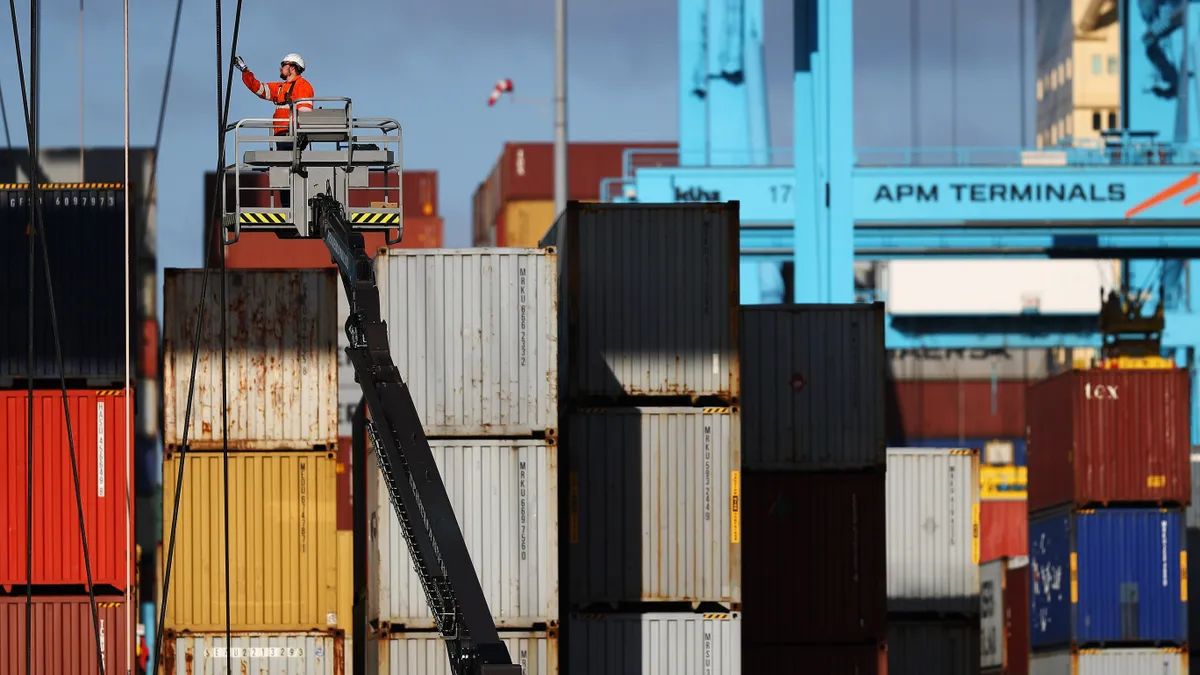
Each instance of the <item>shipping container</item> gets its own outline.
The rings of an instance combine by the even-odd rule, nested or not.
[[[130,509],[133,447],[126,445],[134,417],[121,390],[68,390],[67,397],[87,543],[93,584],[128,591],[133,580],[134,516]],[[79,511],[62,395],[58,390],[34,391],[34,437],[33,585],[57,585],[85,587],[88,581],[79,526]],[[0,522],[4,527],[4,538],[0,545],[0,587],[29,585],[27,564],[28,434],[28,394],[26,390],[0,392]]]
[[[1181,643],[1187,639],[1187,594],[1180,578],[1186,568],[1186,548],[1183,512],[1161,509],[1118,508],[1075,512],[1064,509],[1030,518],[1031,607],[1031,645],[1036,650],[1057,647],[1093,645],[1118,642]]]
[[[1008,500],[980,500],[980,560],[990,560],[1007,557],[1027,556],[1029,551],[1028,540],[1027,502]]]
[[[141,378],[157,379],[159,375],[160,352],[159,347],[160,330],[157,317],[140,320],[138,342],[137,376]]]
[[[388,328],[391,356],[410,389],[427,437],[528,436],[537,433],[553,434],[558,426],[558,346],[557,257],[552,249],[445,249],[434,252],[393,251],[375,260],[382,314]]]
[[[1029,382],[1046,378],[1051,374],[1054,361],[1052,348],[1033,348],[1027,349],[1000,347],[992,348],[946,348],[920,347],[887,350],[891,377],[898,381],[926,381],[995,380]]]
[[[342,531],[348,531],[353,529],[352,489],[352,437],[346,436],[340,436],[338,446],[338,467],[336,472],[337,488],[337,530]]]
[[[322,240],[312,239],[279,239],[271,232],[241,232],[239,242],[227,247],[226,269],[314,269],[334,267],[328,248]],[[403,250],[412,249],[432,249],[442,247],[444,239],[444,220],[440,217],[405,218],[403,237],[400,243],[390,248]],[[365,249],[370,256],[374,257],[379,249],[386,248],[386,235],[381,232],[363,232]],[[219,269],[220,261],[219,257],[211,261],[212,266]]]
[[[503,223],[503,227],[497,226],[496,231],[497,246],[508,247],[536,247],[538,242],[553,224],[557,214],[553,200],[514,201],[506,205],[497,224]]]
[[[1032,654],[1029,675],[1188,675],[1188,652],[1182,648],[1144,648],[1140,649],[1110,648],[1081,650],[1076,653],[1065,651]]]
[[[455,675],[451,669],[444,639],[437,632],[407,632],[392,634],[386,638],[375,640],[368,648],[368,673],[380,675]],[[508,649],[512,663],[522,666],[522,675],[559,675],[558,631],[523,631],[502,631],[499,636]]]
[[[1186,512],[1187,538],[1188,560],[1200,560],[1200,498],[1195,494],[1200,488],[1200,454],[1191,454],[1191,480],[1192,500]],[[1200,602],[1188,602],[1189,644],[1200,646]],[[1187,577],[1188,599],[1200,597],[1200,574],[1191,574]],[[1196,659],[1195,672],[1200,675],[1200,659]]]
[[[228,534],[233,581],[230,586],[232,630],[261,632],[322,631],[349,625],[349,618],[338,613],[344,605],[338,594],[349,594],[352,590],[341,586],[339,541],[336,528],[336,452],[263,451],[229,454],[229,499],[231,514]],[[174,554],[166,627],[177,631],[210,632],[226,630],[225,592],[223,454],[214,452],[167,453],[164,459],[164,541],[169,543],[177,474],[182,461],[185,469]]]
[[[569,519],[570,603],[581,608],[593,603],[646,602],[696,602],[741,603],[741,551],[739,413],[733,408],[599,408],[575,412],[568,417]]]
[[[1003,466],[1024,468],[1026,464],[1026,443],[1024,438],[909,438],[905,440],[889,439],[889,443],[894,446],[940,448],[955,447],[980,450],[981,465],[986,466],[991,465],[998,468]],[[1020,485],[1021,499],[1024,499],[1025,485],[1022,478]]]
[[[433,454],[490,608],[499,628],[522,628],[557,625],[559,605],[558,494],[557,483],[558,447],[543,440],[430,440]],[[422,630],[436,628],[386,486],[373,452],[368,461],[368,504],[371,527],[370,554],[372,558],[368,608],[369,618],[384,630]]]
[[[1017,260],[939,259],[935,260],[894,260],[887,263],[887,300],[889,312],[895,315],[971,316],[1010,316],[1033,312],[1043,315],[1083,315],[1094,317],[1100,312],[1102,298],[1113,285],[1115,269],[1111,261],[1085,260]]]
[[[889,448],[886,483],[888,606],[892,612],[929,612],[977,615],[979,607],[979,502],[978,453],[972,450]]]
[[[885,641],[887,593],[885,511],[885,477],[883,472],[824,473],[747,471],[742,474],[744,526],[743,557],[743,613],[747,639],[760,643],[783,644],[801,640],[810,644],[841,644]]]
[[[957,438],[1022,438],[1026,435],[1025,381],[892,381],[888,393],[888,442],[894,445],[901,444],[908,445],[908,439]]]
[[[582,204],[572,201],[559,219],[560,255],[565,256],[569,370],[567,381],[572,398],[592,397],[665,396],[717,397],[728,402],[736,399],[740,390],[738,358],[739,278],[739,224],[737,203],[648,205],[628,204]]]
[[[978,672],[980,659],[980,631],[978,623],[966,620],[953,619],[912,621],[890,618],[888,626],[888,675],[960,675]]]
[[[1026,467],[1018,466],[991,466],[983,465],[980,469],[980,495],[982,500],[989,501],[1002,501],[1026,503],[1027,499],[1028,471]]]
[[[743,639],[742,669],[748,674],[790,673],[820,675],[888,675],[888,653],[886,644],[837,645],[783,644],[759,644]]]
[[[101,675],[97,649],[96,633],[89,596],[35,596],[32,605],[33,672],[39,675]],[[101,654],[105,675],[127,673],[133,657],[133,626],[137,616],[122,596],[95,597],[98,617]],[[0,671],[6,675],[27,675],[26,664],[26,598],[23,592],[18,596],[0,596]]]
[[[124,188],[117,184],[72,184],[43,186],[41,190],[44,243],[50,253],[49,264],[52,273],[58,337],[63,363],[59,368],[39,244],[35,266],[35,314],[33,379],[58,387],[60,374],[72,388],[120,387],[126,379],[126,358],[137,359],[126,350],[126,329],[136,330],[135,317],[125,318],[126,282],[123,261],[134,254],[132,239],[127,249],[124,231],[125,203]],[[31,214],[26,186],[0,185],[0,251],[4,251],[0,274],[6,292],[0,295],[0,316],[5,317],[0,335],[0,387],[8,388],[30,377],[28,362],[28,236]],[[134,292],[136,281],[129,279],[129,307],[137,307]],[[130,213],[139,212],[135,204]]]
[[[337,335],[341,328],[335,325],[339,290],[336,275],[332,270],[244,270],[228,272],[228,329],[227,416],[230,450],[300,450],[337,447]],[[170,448],[182,445],[196,327],[196,313],[201,296],[203,270],[167,269],[164,277],[164,441]],[[187,442],[191,450],[221,449],[223,436],[222,386],[221,282],[213,277],[207,287],[207,309],[201,339]]]
[[[350,640],[342,635],[325,632],[233,633],[231,641],[227,641],[224,630],[214,633],[164,635],[162,675],[225,675],[231,666],[234,673],[261,675],[349,675]]]
[[[568,632],[568,674],[573,675],[659,675],[663,673],[702,673],[714,675],[739,675],[742,671],[742,635],[741,618],[738,613],[648,613],[644,614],[571,615]]]
[[[1099,370],[1067,372],[1031,387],[1027,398],[1030,475],[1029,507],[1036,511],[1068,503],[1084,506],[1129,502],[1149,504],[1187,504],[1190,499],[1190,384],[1187,370]]]
[[[747,454],[743,459],[745,468],[818,471],[880,468],[886,464],[886,362],[884,356],[884,324],[883,303],[868,305],[795,305],[742,307],[740,358],[743,377],[744,443]]]
[[[981,566],[981,637],[980,646],[982,671],[1007,675],[1025,675],[1028,671],[1028,629],[1029,625],[1028,608],[1028,557],[992,559]]]

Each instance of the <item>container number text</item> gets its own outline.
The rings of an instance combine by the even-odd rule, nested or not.
[[[236,647],[229,649],[222,647],[205,648],[205,657],[216,659],[241,658],[304,658],[304,648],[279,647],[254,647],[244,648]]]

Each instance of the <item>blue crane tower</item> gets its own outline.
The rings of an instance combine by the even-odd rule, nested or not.
[[[1189,262],[1200,257],[1200,92],[1194,64],[1200,63],[1200,0],[1118,0],[1122,71],[1121,128],[1093,144],[1064,144],[1050,149],[1011,148],[1000,161],[997,149],[988,149],[985,161],[969,149],[956,152],[952,161],[870,165],[856,155],[853,139],[853,0],[794,0],[794,148],[789,166],[774,166],[769,147],[762,61],[762,0],[680,0],[680,163],[675,167],[639,165],[636,149],[627,152],[622,177],[606,180],[601,192],[615,199],[657,203],[740,200],[743,304],[762,302],[764,270],[792,266],[795,303],[854,303],[854,261],[944,258],[1048,258],[1121,259],[1123,287],[1150,290],[1146,311],[1163,310],[1162,353],[1192,370],[1192,444],[1200,444],[1200,386],[1196,362],[1200,339],[1200,267]],[[888,348],[961,348],[1098,347],[1103,343],[1096,315],[987,317],[888,316]],[[1096,1],[1082,20],[1096,22],[1101,3]]]

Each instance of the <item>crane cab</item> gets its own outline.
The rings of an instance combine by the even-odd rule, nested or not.
[[[354,118],[350,98],[316,98],[293,100],[287,134],[274,135],[276,120],[264,118],[246,118],[226,128],[233,136],[235,162],[225,167],[221,185],[223,209],[224,244],[237,242],[242,231],[269,231],[282,238],[312,238],[320,236],[309,206],[312,197],[326,193],[346,208],[348,220],[356,230],[386,232],[388,246],[399,242],[402,236],[402,132],[398,121],[386,118]],[[296,104],[311,101],[314,110],[297,112]]]

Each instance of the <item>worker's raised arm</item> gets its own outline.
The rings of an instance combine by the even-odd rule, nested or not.
[[[234,60],[234,65],[238,70],[242,72],[242,78],[243,82],[250,91],[263,99],[270,100],[272,92],[270,86],[257,80],[246,65],[242,57],[236,56]]]

